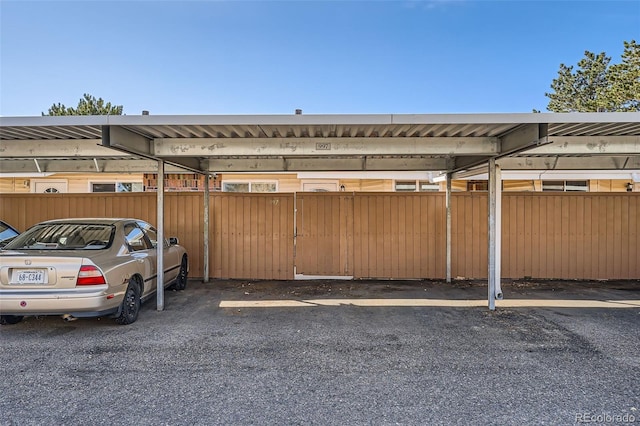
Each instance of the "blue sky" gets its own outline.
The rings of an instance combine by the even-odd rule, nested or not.
[[[0,1],[0,116],[38,116],[56,101],[74,107],[85,92],[123,106],[125,114],[136,115],[147,109],[153,114],[291,114],[299,107],[307,114],[531,112],[532,108],[545,111],[548,99],[544,96],[561,63],[576,64],[587,50],[606,53],[619,63],[624,40],[640,40],[640,1],[276,1],[131,1]]]

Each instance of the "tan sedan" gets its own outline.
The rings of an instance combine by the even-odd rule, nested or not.
[[[118,324],[129,324],[136,321],[142,302],[154,295],[157,288],[157,231],[148,223],[135,219],[119,219],[90,218],[54,220],[35,225],[11,241],[0,253],[0,323],[5,324],[15,324],[28,315],[62,315],[67,321],[78,317],[113,316]],[[164,241],[163,261],[165,287],[171,286],[177,290],[186,288],[188,269],[188,257],[184,248],[179,245],[176,238],[170,238]]]

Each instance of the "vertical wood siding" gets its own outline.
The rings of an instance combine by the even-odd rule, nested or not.
[[[590,279],[640,279],[640,194],[593,193],[585,194],[546,194],[503,194],[502,273],[504,277],[513,278],[531,277],[537,278]]]
[[[356,278],[393,278],[397,279],[420,278],[443,278],[445,274],[445,214],[444,195],[435,193],[356,193],[354,197],[354,251],[355,255],[354,274]]]
[[[324,275],[352,275],[357,278],[445,278],[445,217],[444,194],[396,193],[316,194],[300,193],[296,197],[304,199],[305,223],[298,223],[298,231],[308,236],[298,239],[296,263],[304,266],[302,273]],[[640,279],[640,193],[551,194],[547,193],[504,193],[502,204],[502,277],[508,278],[605,279]],[[211,278],[292,279],[294,275],[294,194],[245,194],[215,193],[211,195],[210,226],[210,272]],[[0,218],[22,230],[43,220],[70,217],[134,217],[156,224],[156,193],[133,193],[129,194],[1,194],[0,199]],[[452,272],[454,277],[487,278],[487,193],[453,193],[452,198]],[[165,198],[165,235],[178,237],[190,255],[191,277],[203,277],[202,249],[204,245],[203,193],[166,193]]]
[[[296,225],[297,229],[295,265],[297,274],[332,276],[352,276],[354,259],[353,240],[354,217],[353,210],[353,195],[341,193],[297,193],[296,198]]]
[[[475,192],[466,192],[462,193],[452,193],[452,276],[478,279],[487,278],[488,272],[487,260],[488,256],[488,241],[487,237],[488,229],[488,200],[487,193]]]
[[[293,230],[294,216],[293,194],[248,194],[219,193],[211,195],[210,210],[210,262],[213,278],[275,279],[280,280],[293,279]]]

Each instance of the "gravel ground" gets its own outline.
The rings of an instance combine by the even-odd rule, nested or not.
[[[0,328],[1,382],[0,425],[203,424],[336,424],[416,425],[431,424],[574,424],[578,420],[601,420],[607,424],[640,423],[640,308],[620,309],[512,308],[491,312],[484,308],[402,308],[349,306],[289,308],[218,308],[220,300],[332,298],[433,298],[486,299],[486,284],[469,282],[446,284],[438,282],[286,282],[216,281],[206,284],[192,280],[185,292],[166,292],[164,312],[156,312],[153,302],[146,304],[136,324],[119,326],[109,319],[82,319],[67,323],[56,317],[26,318],[22,323]],[[505,295],[511,298],[561,298],[607,300],[640,300],[640,283],[545,283],[523,282],[504,285]]]

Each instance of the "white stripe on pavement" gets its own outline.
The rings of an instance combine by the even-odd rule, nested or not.
[[[330,306],[388,307],[483,307],[488,305],[487,300],[463,300],[441,299],[316,299],[294,300],[283,299],[285,300],[224,300],[220,302],[219,307],[224,308],[276,308],[299,307]],[[608,300],[604,301],[596,300],[560,299],[508,299],[496,301],[496,307],[503,308],[532,307],[577,308],[640,308],[640,300]]]

